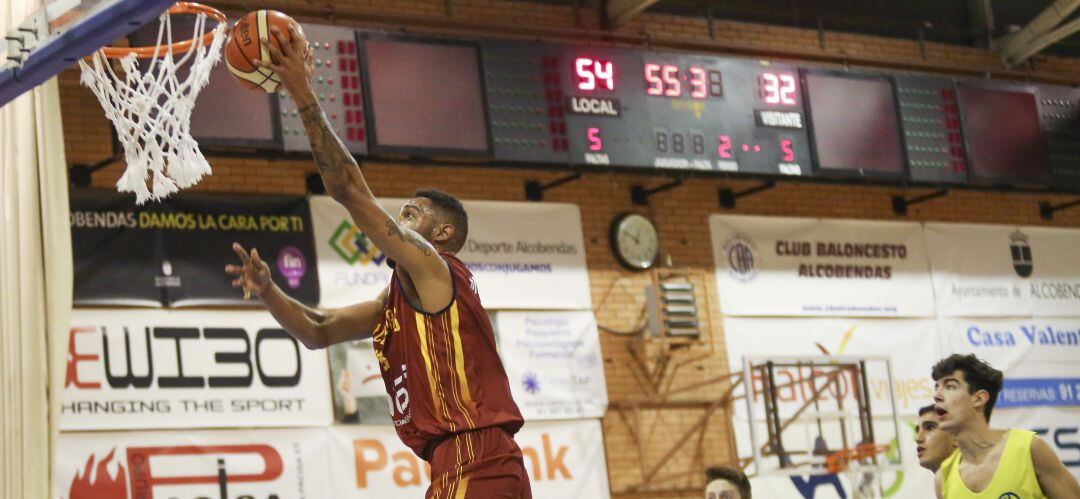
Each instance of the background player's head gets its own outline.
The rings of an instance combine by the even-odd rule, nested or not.
[[[751,499],[751,490],[749,480],[743,472],[732,468],[722,467],[713,467],[706,470],[707,484],[705,494],[706,499]]]
[[[940,419],[940,428],[953,435],[966,425],[974,421],[988,423],[995,403],[1003,384],[1003,373],[972,354],[964,355],[954,354],[939,361],[932,369],[932,377],[935,382],[935,409]]]
[[[415,191],[409,200],[402,207],[397,217],[397,221],[400,225],[412,229],[441,251],[457,252],[464,246],[468,232],[468,217],[462,203],[454,196],[438,189],[426,188]]]
[[[918,410],[919,419],[915,437],[916,449],[920,466],[935,473],[940,467],[941,463],[955,451],[956,445],[952,437],[939,429],[940,423],[933,405],[927,405]]]

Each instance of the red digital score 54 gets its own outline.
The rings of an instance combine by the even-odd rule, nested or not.
[[[574,78],[576,86],[579,90],[590,91],[601,89],[609,91],[613,91],[615,87],[615,77],[614,66],[611,61],[604,61],[586,57],[577,57],[574,63]]]
[[[796,93],[797,91],[796,79],[792,74],[765,72],[760,74],[758,81],[758,92],[759,96],[766,104],[783,105],[797,105]]]

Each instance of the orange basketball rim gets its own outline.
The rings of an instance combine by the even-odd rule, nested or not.
[[[191,39],[173,43],[169,45],[136,47],[104,47],[100,51],[106,58],[115,59],[123,58],[134,53],[136,58],[142,59],[151,58],[168,51],[170,47],[173,54],[180,54],[185,53],[195,46],[210,45],[214,35],[213,31],[208,31],[197,39]],[[226,17],[221,11],[209,6],[194,2],[178,2],[167,10],[170,15],[196,15],[203,14],[221,24],[227,23]]]

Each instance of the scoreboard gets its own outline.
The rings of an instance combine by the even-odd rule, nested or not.
[[[305,25],[309,39],[322,59],[316,72],[319,97],[351,153],[371,157],[415,157],[585,169],[608,168],[862,178],[935,184],[1038,185],[1080,190],[1080,90],[1070,87],[894,72],[843,71],[822,67],[725,56],[657,51],[593,44],[542,43],[491,39],[452,39]],[[304,131],[286,94],[270,98],[273,133],[258,132],[282,151],[305,151]],[[209,145],[229,144],[229,137],[210,137]],[[245,91],[233,85],[239,101]],[[193,122],[203,121],[197,106]]]
[[[486,90],[494,145],[494,160],[669,169],[799,175],[811,173],[810,155],[797,67],[753,61],[666,53],[647,53],[626,49],[498,42],[482,43]]]

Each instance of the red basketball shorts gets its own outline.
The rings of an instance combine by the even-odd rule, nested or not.
[[[531,499],[531,488],[520,448],[505,430],[495,427],[455,434],[438,444],[432,453],[431,464],[432,482],[426,493],[426,499]]]

